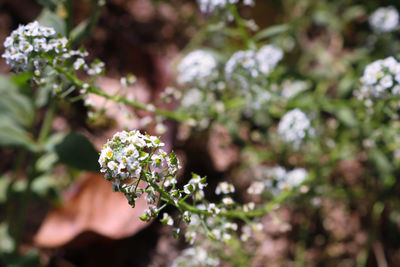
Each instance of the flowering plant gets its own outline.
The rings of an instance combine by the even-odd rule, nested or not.
[[[331,202],[339,202],[372,223],[359,222],[360,232],[377,231],[378,221],[398,217],[400,205],[396,197],[400,159],[399,114],[400,64],[397,59],[400,49],[395,42],[400,17],[395,6],[383,7],[369,11],[362,5],[349,6],[346,1],[334,4],[325,0],[321,6],[307,1],[284,1],[281,10],[285,23],[259,30],[254,20],[246,19],[246,10],[252,10],[255,1],[213,1],[197,0],[199,13],[204,19],[203,29],[187,44],[188,50],[172,64],[177,78],[162,92],[158,103],[144,103],[119,93],[109,94],[98,85],[97,79],[105,74],[105,63],[98,60],[88,63],[89,54],[84,48],[78,49],[69,32],[65,37],[52,27],[42,25],[36,21],[17,27],[4,42],[5,51],[2,56],[16,74],[16,80],[33,88],[27,93],[22,89],[14,90],[22,97],[21,103],[30,109],[23,114],[34,113],[40,117],[42,108],[48,112],[39,123],[34,118],[0,121],[0,128],[12,133],[8,135],[0,133],[0,145],[20,147],[28,152],[31,164],[26,192],[28,196],[37,177],[53,174],[57,163],[63,163],[73,168],[100,171],[115,192],[123,193],[131,207],[136,207],[138,198],[145,198],[147,205],[139,219],[149,222],[155,219],[172,228],[173,237],[185,239],[187,247],[174,261],[173,266],[217,266],[226,263],[236,266],[257,265],[252,249],[263,247],[262,242],[273,237],[264,226],[279,224],[279,234],[292,233],[297,236],[295,258],[304,263],[308,243],[327,244],[333,228],[332,218],[313,223],[303,217],[318,217]],[[176,121],[177,142],[183,146],[194,143],[196,153],[206,150],[203,142],[196,147],[196,143],[205,140],[213,160],[227,158],[227,147],[235,151],[236,159],[222,167],[215,164],[209,172],[191,167],[189,157],[181,165],[182,154],[169,151],[162,136],[154,136],[138,129],[120,130],[107,140],[98,155],[86,138],[52,131],[51,125],[56,111],[82,99],[91,122],[100,120],[103,111],[92,104],[89,97],[94,95],[116,103],[140,117],[143,125],[153,123],[157,134],[162,135],[173,127],[167,121]],[[64,156],[61,148],[68,146],[70,138],[77,138],[90,148],[89,156],[80,157],[76,151],[71,159]],[[364,254],[375,249],[384,238],[373,234],[360,247]],[[15,231],[9,251],[18,251],[22,233]],[[346,31],[348,24],[364,29],[353,40]],[[136,84],[134,75],[120,78],[121,88]],[[343,16],[343,21],[326,14],[339,13],[346,9],[351,10]],[[28,129],[40,124],[42,130],[31,135]],[[176,104],[175,110],[160,108],[166,103]],[[295,214],[291,221],[281,214],[286,211]],[[223,133],[223,140],[213,140],[219,131]],[[323,229],[314,236],[308,228]],[[367,259],[357,256],[356,263],[366,263]],[[85,158],[95,159],[95,164],[84,162]],[[199,165],[206,165],[205,160],[199,155]],[[339,241],[350,239],[351,232]],[[311,19],[307,13],[316,10]],[[13,108],[6,111],[13,115]]]

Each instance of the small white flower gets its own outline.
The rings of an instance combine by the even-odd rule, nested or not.
[[[171,226],[172,226],[174,222],[171,216],[170,217],[167,213],[163,213],[163,218],[160,220],[165,224]]]
[[[211,231],[212,237],[216,240],[220,240],[222,235],[222,233],[220,229],[212,229]]]
[[[184,185],[184,193],[188,195],[192,194],[195,190],[195,186],[192,184],[188,184]]]
[[[308,174],[306,170],[302,168],[298,168],[288,172],[286,177],[287,183],[290,187],[296,187],[300,185],[307,177]]]
[[[234,193],[235,191],[235,187],[231,184],[227,182],[219,182],[217,186],[215,192],[217,195],[224,194]]]
[[[355,92],[356,96],[361,100],[372,98],[380,98],[389,97],[393,94],[396,95],[394,88],[400,83],[400,64],[397,60],[392,57],[390,57],[383,59],[374,61],[365,67],[363,75],[360,80],[362,84],[361,89]]]
[[[262,47],[261,47],[259,51],[256,54],[256,58],[258,63],[258,67],[261,73],[268,74],[277,64],[283,57],[283,51],[279,48],[277,46],[271,45],[266,45]]]
[[[203,103],[203,92],[199,90],[194,88],[189,90],[184,94],[182,99],[181,101],[181,105],[184,107],[190,107],[194,105],[198,105]]]
[[[197,0],[197,2],[201,11],[202,12],[207,14],[212,13],[219,11],[223,11],[227,9],[227,5],[230,4],[236,4],[240,1],[238,0]],[[244,0],[242,4],[249,6],[253,6],[254,4],[254,0]]]
[[[254,231],[257,232],[262,231],[263,229],[263,225],[260,223],[253,223],[251,226]]]
[[[369,18],[369,21],[370,25],[375,32],[380,33],[386,32],[390,32],[394,31],[398,27],[399,21],[399,14],[396,8],[392,6],[388,6],[390,7],[382,7],[373,12]]]
[[[214,215],[215,215],[220,213],[220,209],[214,204],[216,203],[210,203],[208,206],[208,212]]]
[[[178,81],[181,83],[198,83],[202,86],[205,86],[207,80],[214,72],[217,66],[217,62],[213,55],[208,52],[201,50],[195,50],[187,55],[183,59],[178,66],[178,73],[179,71]]]
[[[295,109],[288,112],[284,115],[279,123],[278,128],[278,134],[284,141],[288,143],[292,143],[295,148],[299,146],[301,142],[305,139],[307,135],[313,134],[313,130],[311,127],[311,122],[303,112],[299,109]]]
[[[254,195],[260,195],[264,190],[265,186],[263,182],[257,181],[255,182],[253,182],[247,190],[248,193]]]
[[[77,58],[73,65],[73,66],[75,70],[79,70],[83,68],[85,65],[85,60],[82,58]]]
[[[229,230],[236,231],[238,229],[238,225],[236,223],[226,222],[224,225],[224,229]]]
[[[250,202],[243,205],[243,211],[246,212],[253,210],[254,210],[255,206],[255,203],[254,202]]]
[[[222,203],[226,206],[230,206],[234,204],[234,202],[232,198],[230,197],[225,197],[222,199]]]
[[[187,242],[191,245],[193,245],[196,239],[197,234],[196,233],[196,232],[189,231],[191,232],[186,232],[185,234],[185,238],[186,242]]]

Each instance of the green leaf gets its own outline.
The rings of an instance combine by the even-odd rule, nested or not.
[[[28,73],[22,73],[15,76],[12,76],[11,79],[12,83],[16,85],[17,86],[27,86],[29,81],[32,77],[32,75]]]
[[[32,184],[32,190],[33,192],[41,197],[45,197],[51,190],[57,187],[57,183],[54,177],[50,175],[46,174],[45,174],[38,177],[36,177]]]
[[[45,172],[51,169],[59,160],[59,159],[56,153],[52,152],[49,152],[40,157],[36,163],[36,167],[38,171],[43,172]]]
[[[9,116],[16,121],[21,124],[25,126],[30,126],[33,121],[34,117],[34,109],[31,101],[24,95],[17,92],[2,92],[0,89],[0,114]]]
[[[57,8],[57,6],[59,2],[63,2],[63,0],[38,0],[36,1],[44,7],[53,11],[55,11]]]
[[[31,124],[33,120],[34,114],[33,105],[31,101],[27,96],[20,92],[20,86],[25,85],[27,81],[23,75],[16,76],[11,78],[0,74],[0,114],[6,115],[12,117],[12,119],[17,120],[21,125],[27,126]]]
[[[16,254],[1,255],[2,260],[5,262],[6,266],[11,267],[38,267],[42,266],[40,262],[40,254],[34,249],[32,249],[22,255]]]
[[[99,154],[95,149],[90,141],[84,136],[78,133],[70,132],[62,141],[62,142],[55,146],[55,151],[57,154],[60,162],[77,169],[98,172],[99,170],[98,160]]]
[[[65,21],[58,16],[53,12],[49,9],[45,8],[43,10],[37,19],[40,24],[44,26],[51,27],[60,35],[65,36],[66,34],[66,26]]]
[[[378,149],[371,149],[368,153],[369,159],[371,160],[378,170],[380,174],[381,174],[384,176],[388,175],[393,171],[393,167],[390,161],[382,151]]]
[[[342,107],[338,109],[335,112],[336,115],[339,120],[340,121],[345,125],[349,127],[353,127],[357,125],[358,122],[355,116],[355,115],[351,109],[346,107]]]
[[[38,147],[34,141],[30,137],[28,133],[13,120],[7,116],[2,114],[0,117],[0,146],[22,147],[30,151],[34,152],[38,151]]]
[[[9,227],[7,223],[3,222],[0,225],[0,252],[6,253],[10,253],[14,247],[14,241],[10,235],[9,232]]]
[[[285,32],[289,30],[289,25],[285,24],[281,24],[279,25],[275,25],[262,30],[255,35],[253,36],[253,40],[256,41],[260,41],[260,40],[268,38]]]
[[[367,11],[366,13],[365,7],[364,7],[361,5],[355,5],[347,8],[346,9],[343,14],[342,17],[344,21],[351,21],[359,18],[366,15]]]
[[[13,80],[8,77],[4,75],[0,75],[0,92],[3,92],[8,91],[6,92],[14,91],[18,91],[18,86],[17,84],[13,82]]]
[[[72,47],[78,46],[79,43],[86,37],[90,36],[93,29],[97,23],[101,10],[101,8],[105,5],[105,1],[98,0],[95,7],[94,6],[93,11],[90,18],[82,22],[73,29],[70,33],[70,42]]]

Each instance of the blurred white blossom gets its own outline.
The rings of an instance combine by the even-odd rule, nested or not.
[[[212,13],[219,10],[225,10],[229,4],[236,4],[240,1],[238,0],[197,0],[197,2],[202,13],[206,13],[207,14]],[[254,4],[254,0],[244,0],[242,4],[249,6],[253,6]]]
[[[294,148],[297,148],[305,138],[309,135],[313,135],[314,130],[311,126],[311,121],[307,118],[306,114],[299,109],[295,109],[288,112],[284,115],[279,123],[278,128],[278,134],[285,142],[293,144]]]
[[[382,7],[373,12],[369,18],[369,23],[373,30],[378,33],[389,32],[391,32],[397,29],[399,22],[399,14],[396,8],[392,6],[388,6],[390,7]]]
[[[389,97],[392,95],[400,95],[400,64],[395,58],[391,57],[387,57],[387,58],[375,61],[371,63],[365,67],[363,75],[360,80],[361,80],[362,86],[359,91],[355,92],[356,96],[361,100],[371,98],[376,98]]]
[[[188,83],[197,83],[201,85],[201,86],[205,86],[208,78],[210,78],[214,72],[217,66],[217,62],[212,54],[203,50],[196,50],[191,52],[182,59],[178,66],[178,73],[179,71],[178,81],[183,84]]]

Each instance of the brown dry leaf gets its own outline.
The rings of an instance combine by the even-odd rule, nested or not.
[[[100,174],[86,174],[83,178],[78,181],[71,189],[67,191],[64,205],[58,208],[53,209],[46,217],[34,239],[35,243],[40,246],[52,248],[61,246],[66,244],[85,231],[92,231],[112,239],[119,239],[131,236],[139,231],[148,225],[148,223],[143,222],[138,218],[147,207],[146,201],[143,197],[138,199],[134,209],[130,206],[122,193],[112,192],[112,188],[111,183],[103,179]]]

